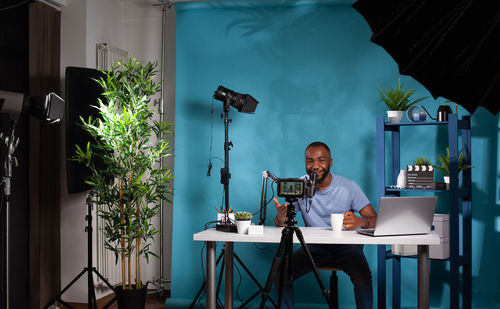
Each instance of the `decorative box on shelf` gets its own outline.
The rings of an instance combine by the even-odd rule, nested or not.
[[[449,258],[450,254],[449,223],[449,214],[435,214],[432,225],[433,225],[441,240],[441,245],[435,245],[429,246],[429,257],[433,259],[445,259]]]
[[[441,240],[441,244],[437,245],[433,245],[429,246],[429,257],[432,259],[445,259],[449,258],[449,214],[435,214],[434,216],[432,225],[433,225]],[[403,256],[417,255],[417,245],[392,245],[392,253]]]
[[[433,166],[429,165],[430,166],[422,165],[407,165],[407,171],[406,175],[407,179],[407,189],[427,189],[431,190],[435,188],[434,181],[434,170]]]

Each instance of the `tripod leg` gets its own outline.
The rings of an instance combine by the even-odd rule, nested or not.
[[[276,254],[273,260],[265,285],[264,289],[262,292],[262,300],[260,305],[260,309],[264,309],[265,303],[268,297],[272,287],[273,281],[277,274],[279,268],[281,264],[281,256],[285,246],[286,246],[285,232],[286,228],[282,232],[282,237]],[[278,307],[280,304],[278,300]]]
[[[113,292],[115,292],[115,290],[113,286],[99,273],[95,267],[94,266],[93,271]],[[103,309],[105,309],[109,307],[112,303],[116,301],[116,296],[112,298],[108,303],[104,305]]]
[[[114,291],[115,291],[114,287],[99,273],[95,267],[94,266],[93,271],[110,289]]]
[[[253,275],[236,253],[234,253],[234,257],[236,260],[243,268],[246,272],[251,278],[258,287],[259,289],[258,291],[244,302],[243,302],[239,308],[243,308],[257,296],[262,293],[263,289],[263,287]],[[272,298],[269,298],[269,299],[275,308],[278,308],[276,303],[274,302]]]
[[[67,290],[87,271],[87,268],[84,268],[70,283],[53,298],[44,308],[45,309],[46,309],[51,305],[55,303],[55,302],[59,300],[60,302],[60,298],[64,293]]]
[[[298,227],[295,227],[294,229],[296,233],[298,239],[303,249],[307,256],[312,268],[314,274],[322,293],[326,300],[329,307],[329,308],[333,308],[333,305],[326,289],[320,277],[312,256],[304,240],[302,233]]]

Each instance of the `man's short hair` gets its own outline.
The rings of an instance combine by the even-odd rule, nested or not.
[[[326,149],[330,155],[331,157],[331,152],[329,147],[324,143],[319,141],[317,141],[310,143],[306,148],[306,150],[312,147],[322,147]]]

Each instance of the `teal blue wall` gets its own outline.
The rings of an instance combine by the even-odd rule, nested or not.
[[[224,163],[213,158],[212,177],[206,176],[210,145],[212,94],[219,84],[242,93],[249,93],[260,102],[254,114],[242,114],[231,108],[230,115],[229,139],[235,144],[230,153],[230,204],[236,210],[257,211],[259,206],[262,170],[268,170],[280,177],[297,177],[304,174],[303,153],[305,147],[310,141],[321,140],[331,146],[333,154],[333,172],[355,180],[376,206],[375,147],[375,117],[385,113],[386,107],[378,102],[377,83],[384,87],[396,85],[398,77],[408,87],[416,89],[416,97],[429,96],[428,91],[412,78],[399,75],[397,65],[381,47],[370,42],[371,31],[362,17],[345,1],[328,2],[318,5],[308,2],[297,2],[293,5],[263,6],[255,0],[244,6],[193,3],[177,5],[176,120],[176,138],[172,284],[172,298],[193,299],[203,280],[201,262],[204,258],[203,243],[192,241],[192,234],[201,231],[208,222],[216,219],[214,206],[221,204],[223,193],[219,172]],[[499,242],[500,220],[499,202],[496,195],[499,170],[497,160],[498,116],[493,116],[481,108],[473,117],[473,160],[474,202],[473,303],[479,307],[498,307],[500,303],[497,280],[499,272],[495,262],[500,256],[495,247]],[[410,164],[417,156],[424,155],[435,161],[435,154],[444,151],[447,132],[434,128],[419,128],[402,132],[402,165]],[[264,282],[277,246],[271,245],[235,244],[235,250],[259,280]],[[434,260],[431,264],[432,307],[446,307],[448,303],[447,263]],[[416,260],[403,260],[402,306],[416,306]],[[312,275],[296,280],[296,301],[302,303],[324,303]],[[213,139],[213,157],[223,158],[224,127],[219,115],[222,111],[222,103],[214,100]],[[342,306],[354,307],[352,284],[343,273],[340,278],[340,301]],[[241,285],[235,289],[235,300],[240,294],[244,299],[255,291],[247,275],[243,274]],[[365,250],[376,283],[376,248],[368,245]],[[444,100],[428,98],[422,103],[433,115]],[[269,204],[267,224],[271,225],[275,214],[274,206]],[[448,198],[443,194],[439,208],[442,213],[447,211],[443,203]],[[240,276],[235,269],[235,283],[239,284]],[[459,115],[468,114],[459,106]]]

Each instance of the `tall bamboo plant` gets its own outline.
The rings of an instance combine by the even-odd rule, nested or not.
[[[172,123],[161,122],[153,119],[155,114],[150,98],[159,91],[161,85],[153,80],[156,72],[156,63],[138,61],[134,56],[127,56],[126,62],[115,62],[110,71],[105,71],[105,77],[96,80],[103,89],[104,101],[99,99],[96,106],[102,119],[81,119],[82,127],[91,134],[95,141],[87,144],[86,150],[76,146],[76,153],[73,159],[87,166],[91,171],[91,175],[86,182],[90,185],[95,196],[99,215],[104,221],[105,247],[115,253],[116,263],[121,259],[122,279],[122,289],[132,289],[132,261],[134,257],[136,274],[135,285],[137,289],[141,289],[141,255],[149,262],[149,255],[158,256],[150,250],[151,242],[159,231],[152,225],[152,219],[159,214],[162,200],[170,202],[167,197],[173,192],[166,187],[173,177],[169,169],[159,166],[159,161],[170,155],[171,149],[166,137],[171,134]],[[102,170],[95,165],[96,159],[101,160],[105,166]]]

